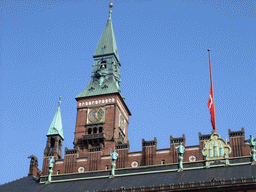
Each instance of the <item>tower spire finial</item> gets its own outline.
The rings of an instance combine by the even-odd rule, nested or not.
[[[110,9],[109,12],[109,20],[111,20],[112,9],[113,5],[112,0],[111,0],[109,4]]]
[[[58,106],[60,106],[61,102],[61,96],[59,96]]]

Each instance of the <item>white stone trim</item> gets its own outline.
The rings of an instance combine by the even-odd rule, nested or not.
[[[82,162],[87,161],[87,159],[78,159],[77,162]]]
[[[163,151],[157,151],[156,154],[169,153],[171,152],[169,150],[165,150]]]
[[[140,153],[138,154],[129,154],[128,156],[134,157],[135,156],[142,156],[142,154]]]
[[[60,162],[56,162],[56,164],[63,164],[65,162],[62,161],[58,161]]]
[[[110,157],[103,157],[100,159],[110,159],[112,157],[108,156]]]
[[[195,148],[185,148],[185,151],[198,150],[200,149],[197,147],[193,147]]]
[[[83,102],[80,102],[78,105],[79,107],[93,105],[97,105],[107,103],[105,104],[111,103],[115,103],[115,99],[114,97],[110,97],[108,98],[100,99]]]

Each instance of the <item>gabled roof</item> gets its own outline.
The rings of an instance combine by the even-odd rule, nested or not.
[[[107,54],[111,54],[111,53],[115,54],[118,60],[119,60],[119,58],[117,46],[113,29],[111,17],[112,10],[110,8],[109,13],[109,17],[107,21],[107,23],[104,30],[102,34],[99,42],[95,52],[94,57]]]
[[[59,103],[58,107],[57,112],[56,112],[52,122],[48,131],[47,136],[56,135],[60,135],[64,141],[64,138],[62,124],[61,118],[60,105],[61,101],[59,99]]]

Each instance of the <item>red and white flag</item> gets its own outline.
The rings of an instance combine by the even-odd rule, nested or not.
[[[211,124],[213,128],[214,131],[217,132],[215,121],[216,121],[215,116],[215,107],[213,93],[213,89],[211,86],[210,92],[208,104],[209,111],[211,115]]]
[[[211,64],[210,53],[210,49],[208,49],[209,55],[209,60],[210,76],[210,80],[211,84],[210,93],[209,97],[208,106],[211,116],[211,124],[213,128],[213,132],[214,130],[217,134],[216,120],[215,111],[214,94],[213,88],[212,75]]]

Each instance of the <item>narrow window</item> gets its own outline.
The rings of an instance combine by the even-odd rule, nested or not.
[[[55,139],[53,138],[51,138],[50,143],[50,147],[54,147],[55,143]]]
[[[90,127],[88,130],[88,134],[92,134],[92,129]]]
[[[60,170],[58,170],[57,173],[58,176],[60,174]]]
[[[101,127],[99,127],[99,133],[102,133],[103,128]]]
[[[106,61],[102,61],[101,64],[100,68],[103,69],[107,68]]]
[[[93,129],[93,133],[97,133],[97,129],[96,127]]]
[[[161,164],[165,164],[165,160],[163,160],[162,159]]]

